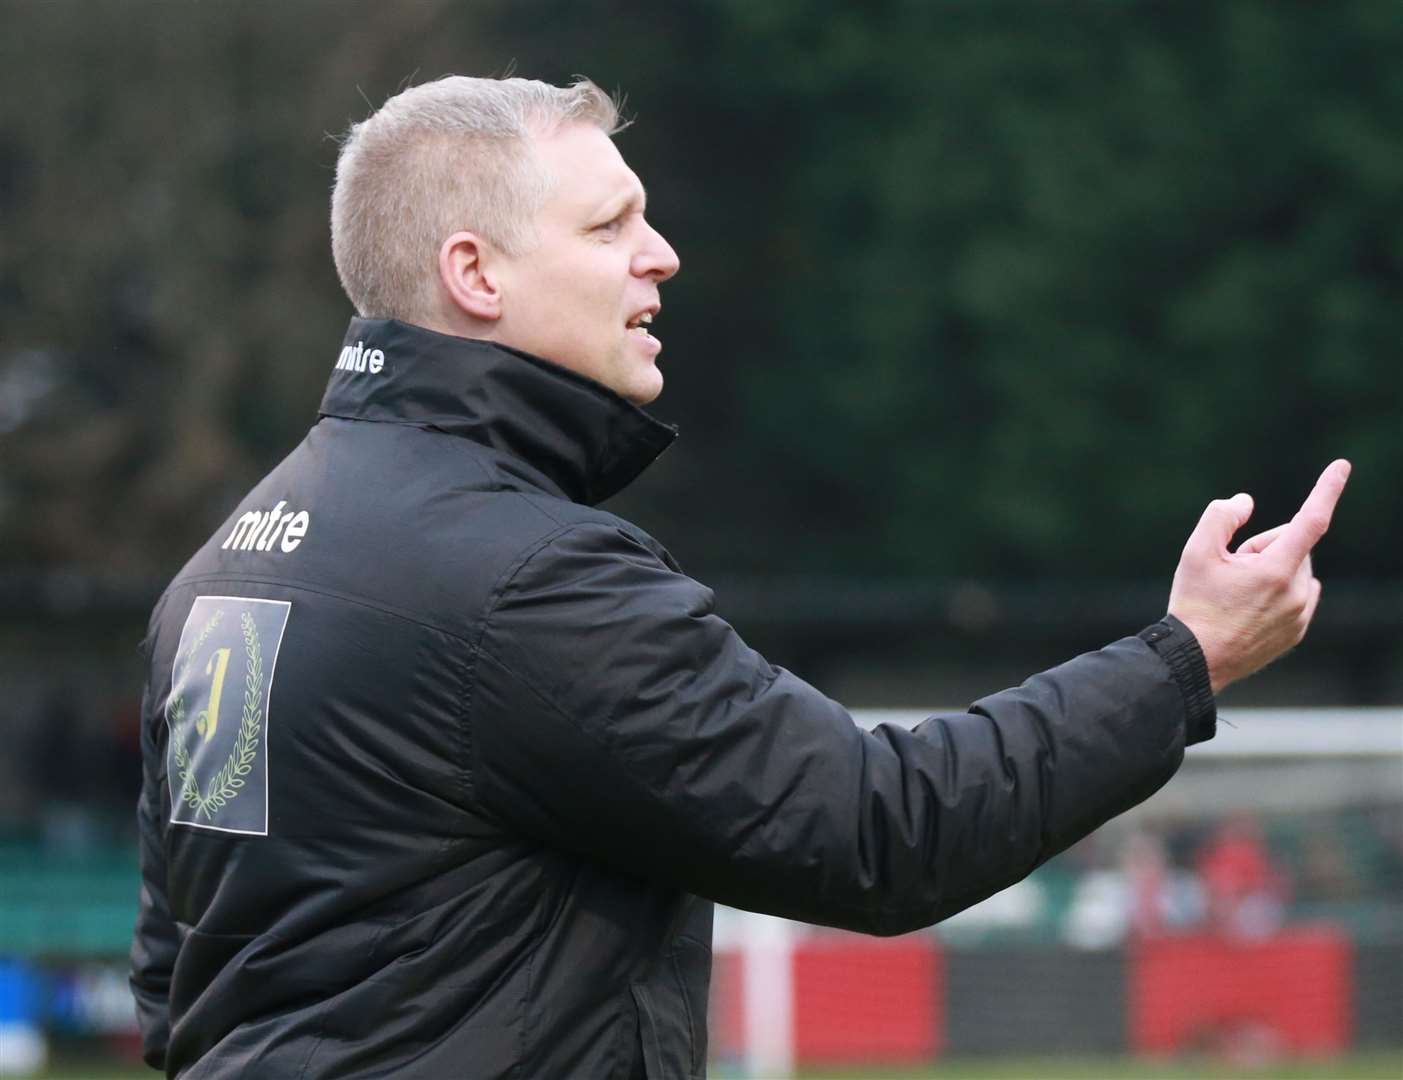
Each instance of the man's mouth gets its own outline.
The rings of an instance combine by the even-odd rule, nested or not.
[[[643,337],[651,336],[649,331],[653,318],[653,312],[645,311],[636,316],[626,324],[626,329]]]

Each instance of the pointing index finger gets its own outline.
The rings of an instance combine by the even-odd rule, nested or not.
[[[1350,462],[1340,458],[1327,466],[1301,507],[1267,552],[1295,567],[1300,564],[1328,530],[1335,507],[1343,491],[1351,470]]]

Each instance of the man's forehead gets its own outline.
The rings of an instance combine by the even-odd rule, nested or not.
[[[600,129],[592,125],[569,124],[537,139],[537,151],[554,176],[553,201],[583,206],[601,206],[606,203],[618,203],[620,207],[636,201],[641,207],[646,201],[646,192],[640,179],[626,163],[611,139]]]

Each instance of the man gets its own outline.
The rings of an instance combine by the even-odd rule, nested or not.
[[[634,479],[675,434],[638,409],[660,393],[659,342],[648,329],[679,259],[645,217],[645,190],[614,148],[615,107],[594,85],[449,78],[402,92],[347,137],[332,199],[332,245],[342,282],[358,312],[335,359],[319,421],[174,579],[152,615],[144,718],[143,885],[132,975],[148,1061],[178,1077],[678,1078],[704,1075],[711,901],[884,935],[922,927],[993,894],[1166,782],[1189,745],[1214,734],[1214,693],[1299,641],[1319,597],[1307,554],[1326,528],[1348,466],[1332,465],[1296,519],[1229,554],[1226,545],[1251,512],[1246,496],[1211,505],[1185,548],[1165,618],[1147,629],[915,729],[861,732],[841,706],[747,648],[657,542],[594,505]]]

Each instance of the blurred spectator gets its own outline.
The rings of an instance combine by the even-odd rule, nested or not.
[[[1130,932],[1137,937],[1152,937],[1174,932],[1180,932],[1201,922],[1204,912],[1203,889],[1193,875],[1171,865],[1163,842],[1157,834],[1135,831],[1127,837],[1121,853],[1122,869],[1128,883],[1130,907]]]
[[[1069,907],[1063,937],[1068,943],[1084,948],[1107,948],[1120,944],[1129,937],[1152,937],[1183,930],[1200,922],[1204,911],[1203,890],[1192,875],[1171,865],[1160,835],[1135,829],[1126,836],[1118,853],[1119,865],[1113,869],[1091,870],[1079,879]]]
[[[1198,854],[1197,871],[1206,892],[1210,925],[1214,930],[1232,937],[1265,937],[1279,929],[1284,920],[1284,901],[1287,891],[1285,879],[1270,861],[1259,823],[1251,815],[1237,814],[1226,819]]]

